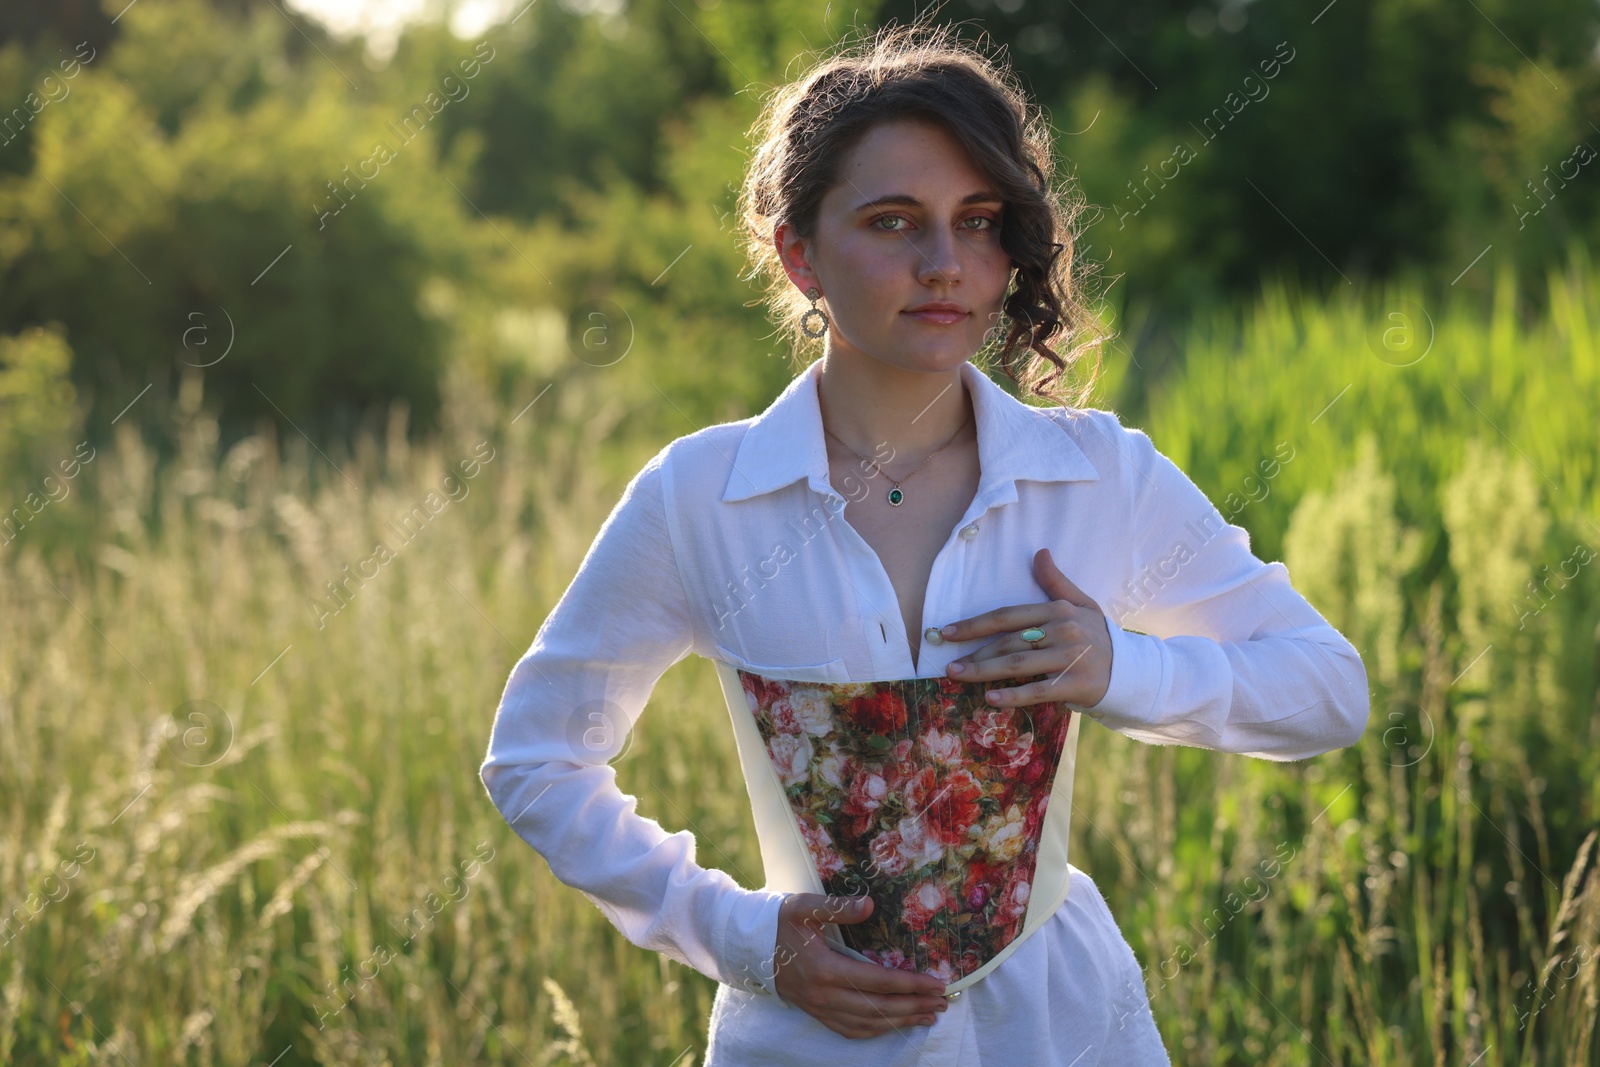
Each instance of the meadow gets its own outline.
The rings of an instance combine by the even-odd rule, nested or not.
[[[650,358],[640,351],[614,368],[569,373],[533,406],[453,378],[436,439],[408,443],[403,413],[326,456],[285,425],[222,446],[198,375],[186,379],[164,461],[126,424],[80,471],[54,543],[26,533],[0,555],[0,1061],[19,1064],[694,1064],[702,1057],[713,982],[629,943],[507,829],[476,777],[501,688],[632,472],[664,441],[628,442],[629,408],[606,383]],[[1176,1064],[1566,1065],[1598,1063],[1600,705],[1597,701],[1600,408],[1600,277],[1579,263],[1551,277],[1533,315],[1508,283],[1487,309],[1397,288],[1322,301],[1276,285],[1238,317],[1199,324],[1184,343],[1184,363],[1123,418],[1142,427],[1364,653],[1372,685],[1372,718],[1358,746],[1297,764],[1138,744],[1095,725],[1083,729],[1075,788],[1072,861],[1096,879],[1145,969],[1154,1012]],[[759,887],[763,874],[725,711],[710,664],[691,657],[665,674],[616,772],[643,814],[698,835],[700,861]],[[401,539],[392,532],[454,473],[462,490]],[[354,572],[353,595],[333,600],[328,585]]]

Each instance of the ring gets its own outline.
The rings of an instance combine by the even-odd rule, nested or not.
[[[1041,629],[1037,627],[1031,627],[1022,631],[1018,635],[1020,639],[1027,642],[1036,650],[1040,647],[1037,643],[1045,637],[1045,632]]]

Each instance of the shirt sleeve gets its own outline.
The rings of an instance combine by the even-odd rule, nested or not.
[[[1248,531],[1226,522],[1202,491],[1139,430],[1119,425],[1117,431],[1131,486],[1131,571],[1117,610],[1106,615],[1113,656],[1109,688],[1098,704],[1082,710],[1111,729],[1147,743],[1181,744],[1281,761],[1303,759],[1356,743],[1365,730],[1370,708],[1367,673],[1358,651],[1293,588],[1283,562],[1264,563],[1250,551]]]
[[[511,673],[501,697],[480,776],[494,804],[518,835],[544,857],[556,879],[583,892],[633,944],[662,953],[720,982],[776,996],[773,961],[781,893],[743,888],[723,871],[697,865],[695,837],[687,829],[669,835],[655,820],[636,814],[637,799],[620,791],[608,761],[621,753],[660,675],[689,652],[694,639],[689,604],[666,527],[661,465],[664,453],[654,458],[633,480],[599,532],[569,586]]]

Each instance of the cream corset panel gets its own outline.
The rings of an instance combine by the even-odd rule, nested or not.
[[[850,683],[842,659],[800,667],[751,664],[719,646],[717,665],[754,814],[768,890],[873,896],[875,910],[865,922],[824,927],[832,947],[857,959],[932,974],[953,994],[983,979],[1054,914],[1067,897],[1071,793],[1080,716],[1061,704],[993,709],[982,698],[987,685],[932,677]]]

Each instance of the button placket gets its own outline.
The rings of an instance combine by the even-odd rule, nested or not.
[[[898,597],[879,559],[869,543],[844,519],[841,511],[835,533],[841,548],[850,584],[854,587],[862,633],[871,655],[874,677],[882,678],[902,675],[909,661],[909,649],[906,643],[903,622],[898,615]],[[870,594],[875,587],[881,602],[871,601]],[[833,494],[842,506],[843,498]]]
[[[958,619],[968,565],[966,552],[952,553],[948,542],[935,559],[924,603],[924,621],[926,627],[922,636],[926,645],[941,646],[947,642],[938,627]],[[951,543],[957,538],[968,544],[972,544],[980,528],[979,520],[973,519],[960,527]],[[937,674],[945,673],[942,667]]]

